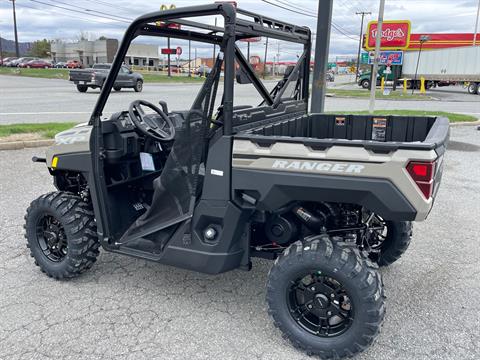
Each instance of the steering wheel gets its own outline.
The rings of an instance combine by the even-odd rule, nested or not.
[[[152,138],[158,141],[172,141],[175,137],[175,127],[172,120],[167,115],[165,112],[150,102],[143,100],[136,100],[131,103],[129,107],[129,115],[136,128],[144,135]],[[142,107],[148,107],[157,114],[146,114]]]

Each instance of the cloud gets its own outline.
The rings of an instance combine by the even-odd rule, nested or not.
[[[41,38],[74,40],[81,31],[91,33],[92,37],[103,36],[121,39],[128,23],[102,18],[102,13],[109,14],[109,17],[132,19],[147,12],[158,10],[157,2],[145,0],[78,0],[74,2],[61,1],[45,0],[17,0],[17,16],[19,36],[20,41],[33,41]],[[385,19],[408,19],[412,21],[413,32],[474,32],[477,0],[452,1],[448,0],[387,0]],[[353,39],[358,38],[360,27],[360,17],[354,13],[362,10],[372,12],[372,16],[367,16],[366,22],[377,18],[378,0],[334,0],[333,21],[344,34],[332,28],[330,51],[331,56],[356,54],[358,42]],[[258,0],[237,0],[239,6],[246,9],[293,23],[309,26],[314,32],[316,28],[316,20],[312,17],[302,15],[278,8]],[[3,0],[0,4],[0,36],[13,40],[13,25],[11,3]],[[317,10],[318,0],[306,0],[299,2],[292,0],[281,0],[288,6],[309,14],[315,14]],[[174,2],[178,7],[209,3],[208,0],[178,0]],[[285,46],[282,56],[294,58],[298,51]],[[262,45],[252,45],[254,53],[262,53]],[[70,8],[74,11],[56,8],[45,4],[55,5]],[[208,53],[210,47],[201,46],[200,51]]]

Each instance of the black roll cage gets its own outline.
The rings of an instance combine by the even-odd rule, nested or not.
[[[159,36],[196,41],[218,45],[223,52],[224,78],[223,107],[223,135],[230,136],[233,132],[233,105],[235,73],[235,60],[237,60],[267,105],[275,107],[274,100],[267,91],[235,44],[237,40],[261,36],[304,45],[304,52],[300,60],[304,62],[302,78],[304,82],[300,94],[301,100],[305,102],[307,109],[309,94],[309,63],[311,51],[311,32],[308,27],[298,26],[240,9],[236,8],[232,3],[225,2],[199,6],[187,7],[149,13],[139,17],[130,24],[125,33],[88,124],[93,126],[90,144],[92,155],[92,172],[90,176],[91,194],[97,217],[97,230],[104,242],[109,243],[111,239],[111,234],[109,221],[110,213],[107,203],[107,192],[105,180],[104,166],[105,154],[103,143],[101,116],[131,42],[137,37],[142,35],[151,36]],[[207,16],[218,15],[224,17],[224,27],[210,25],[183,19],[187,18]],[[166,25],[174,24],[206,30],[207,33],[155,25],[160,21]],[[245,17],[239,19],[238,15]]]

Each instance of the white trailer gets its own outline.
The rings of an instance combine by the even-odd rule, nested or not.
[[[469,82],[468,92],[473,93],[477,93],[480,89],[480,46],[474,47],[463,47],[422,51],[418,65],[418,72],[415,78],[419,52],[406,52],[404,55],[404,62],[402,70],[402,77],[408,79],[419,79],[423,76],[429,83],[450,82]]]

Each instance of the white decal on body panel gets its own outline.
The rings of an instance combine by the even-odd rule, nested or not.
[[[364,170],[365,166],[359,164],[337,163],[320,162],[304,161],[297,161],[275,160],[272,166],[273,169],[278,169],[306,171],[332,172],[343,173],[360,173]]]

